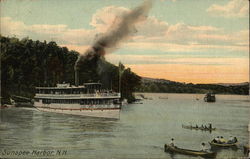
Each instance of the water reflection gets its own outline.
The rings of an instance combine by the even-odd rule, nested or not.
[[[19,108],[12,108],[10,109],[5,109],[1,110],[1,125],[0,129],[1,137],[1,144],[0,148],[7,147],[15,147],[19,145],[27,148],[35,146],[38,147],[52,147],[58,145],[67,145],[76,144],[85,140],[90,140],[91,138],[114,137],[114,134],[110,133],[115,125],[117,120],[112,120],[97,118],[83,117],[67,115],[53,113],[41,112],[34,110],[30,110]]]
[[[164,152],[163,145],[170,142],[170,138],[175,138],[176,144],[179,147],[199,150],[202,142],[207,143],[217,136],[223,136],[227,139],[230,135],[237,136],[241,144],[238,150],[226,149],[219,149],[217,158],[231,158],[243,156],[243,152],[242,145],[247,144],[248,138],[247,126],[249,121],[249,103],[243,102],[249,97],[235,96],[217,96],[217,103],[206,103],[201,100],[196,100],[197,97],[202,98],[202,95],[168,94],[146,94],[154,100],[144,100],[142,104],[135,104],[124,106],[121,112],[120,120],[86,117],[43,112],[38,111],[35,109],[29,109],[13,108],[0,110],[0,149],[6,148],[13,149],[67,149],[69,153],[67,157],[72,158],[98,158],[129,158],[133,159],[138,158],[173,158],[177,159],[188,158],[197,158],[178,154],[174,155]],[[188,123],[202,125],[200,124],[212,123],[217,129],[211,133],[208,132],[183,129],[181,124],[190,124]],[[168,96],[168,99],[159,99],[159,96],[162,97]],[[228,98],[233,101],[227,101]]]

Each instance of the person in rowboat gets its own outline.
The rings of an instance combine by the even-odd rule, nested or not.
[[[231,135],[227,143],[233,143],[234,137],[232,136]]]
[[[205,124],[204,128],[206,131],[208,129],[206,125]]]
[[[176,147],[174,143],[174,138],[172,138],[170,144],[171,145],[169,146]]]
[[[201,128],[204,129],[204,125],[202,123]]]
[[[222,135],[219,140],[219,143],[226,143],[226,141],[223,137]]]
[[[219,143],[219,139],[220,141],[219,136],[217,136],[217,137],[213,139],[214,144],[215,143]]]
[[[236,143],[238,141],[236,137],[234,137],[234,141],[232,142]]]
[[[209,128],[211,131],[212,127],[212,124],[210,122],[209,124]]]
[[[227,143],[232,144],[237,142],[237,138],[232,136],[231,135]]]
[[[207,152],[208,150],[206,147],[205,143],[202,143],[201,147],[201,151],[203,151]]]

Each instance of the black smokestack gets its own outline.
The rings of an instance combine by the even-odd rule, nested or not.
[[[78,76],[79,70],[76,69],[75,72],[75,86],[77,86],[78,88],[79,84],[79,74]]]
[[[120,19],[116,19],[115,23],[107,30],[107,32],[98,37],[91,47],[86,50],[84,54],[80,55],[79,56],[75,64],[75,72],[77,72],[82,64],[83,64],[85,60],[91,60],[96,58],[99,59],[107,53],[107,49],[111,50],[115,48],[119,43],[126,39],[129,35],[135,31],[135,24],[143,19],[145,19],[152,5],[151,1],[145,1],[143,4],[127,12],[120,17]],[[79,78],[77,73],[75,73],[76,79]]]

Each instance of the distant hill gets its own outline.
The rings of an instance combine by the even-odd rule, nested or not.
[[[249,85],[249,82],[244,82],[242,83],[218,83],[215,85],[229,86],[240,86]]]
[[[189,84],[177,82],[164,79],[159,79],[144,77],[142,77],[140,88],[139,86],[136,91],[141,92],[146,92],[167,93],[202,93],[213,92],[217,94],[231,94],[248,95],[249,93],[249,84],[248,82],[240,83],[228,83],[208,84],[197,84],[187,83]]]
[[[158,83],[179,83],[177,82],[164,79],[160,79],[145,77],[140,77],[142,78],[142,82],[145,83],[155,82]]]

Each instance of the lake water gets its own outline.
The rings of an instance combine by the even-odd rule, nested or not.
[[[202,99],[204,95],[184,94],[145,94],[146,97],[152,97],[154,100],[142,100],[143,104],[134,104],[123,106],[121,112],[119,120],[115,120],[67,115],[52,113],[40,112],[35,109],[19,108],[10,108],[0,110],[1,119],[0,126],[0,158],[11,158],[15,157],[32,158],[79,158],[96,159],[102,158],[111,159],[130,159],[153,158],[157,159],[162,158],[166,159],[175,158],[198,158],[177,154],[172,156],[164,151],[163,147],[165,143],[169,143],[171,138],[175,138],[175,144],[179,147],[200,150],[202,141],[207,143],[217,136],[223,136],[227,139],[230,135],[238,137],[239,143],[239,150],[227,149],[222,149],[218,151],[217,158],[234,158],[244,156],[242,146],[248,143],[249,134],[248,133],[249,113],[250,107],[249,96],[225,95],[216,95],[217,99],[216,103],[205,103]],[[212,133],[193,130],[183,129],[181,124],[189,124],[189,123],[201,125],[202,124],[211,123],[218,129]],[[17,156],[12,154],[7,156],[5,152],[11,152],[13,151],[17,152],[24,151],[29,152],[29,154]],[[44,150],[47,152],[44,154],[38,154],[32,152],[38,152]],[[159,97],[166,97],[169,99],[159,99]],[[57,154],[61,150],[65,154]]]

